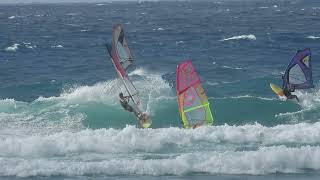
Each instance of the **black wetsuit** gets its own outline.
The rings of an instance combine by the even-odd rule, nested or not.
[[[137,118],[138,116],[139,120],[141,117],[141,113],[137,111],[128,104],[129,100],[128,98],[130,97],[124,97],[122,100],[120,97],[120,103],[122,107],[126,110],[130,112],[133,112]]]
[[[296,95],[292,95],[290,90],[286,88],[284,89],[283,90],[284,95],[288,98],[286,99],[296,99],[299,103],[299,100],[297,96]]]
[[[133,109],[128,103],[129,100],[127,98],[129,97],[124,97],[122,100],[120,97],[120,103],[122,107],[126,110],[130,112],[133,112]]]

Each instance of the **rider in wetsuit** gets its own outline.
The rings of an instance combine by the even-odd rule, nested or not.
[[[284,83],[283,88],[283,92],[287,99],[296,99],[299,103],[299,100],[297,96],[290,93],[295,91],[295,88],[289,84],[285,85]],[[283,77],[282,75],[282,79],[285,79],[284,75]]]
[[[296,99],[299,103],[299,100],[297,96],[290,93],[293,92],[294,92],[294,88],[288,89],[290,88],[285,88],[284,87],[283,92],[287,99]]]
[[[122,107],[126,110],[130,112],[133,112],[140,120],[141,115],[142,114],[138,112],[133,109],[129,104],[130,96],[124,96],[122,92],[120,93],[119,94],[119,100]]]

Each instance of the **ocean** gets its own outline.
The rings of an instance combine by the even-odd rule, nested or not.
[[[196,179],[200,180],[223,179],[282,179],[319,179],[320,173],[320,72],[320,2],[316,0],[242,0],[206,1],[162,1],[152,2],[144,1],[101,3],[23,4],[0,4],[0,179],[131,179]],[[153,123],[150,129],[140,129],[134,116],[122,109],[117,98],[119,92],[124,91],[108,55],[105,44],[111,40],[112,26],[119,23],[123,25],[136,64],[128,74],[140,93],[144,108],[150,113]],[[179,115],[175,89],[176,69],[177,63],[190,58],[200,77],[214,115],[214,126],[183,130]],[[301,101],[281,101],[271,90],[268,83],[282,84],[281,75],[298,49],[311,48],[315,89],[295,91]]]

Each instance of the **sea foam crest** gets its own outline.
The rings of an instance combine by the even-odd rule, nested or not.
[[[54,45],[50,47],[52,48],[63,48],[63,46],[59,44],[58,45]]]
[[[316,36],[307,36],[308,39],[320,39],[320,37]]]
[[[298,173],[307,170],[312,170],[316,171],[320,170],[320,146],[306,146],[293,148],[289,148],[284,146],[274,146],[272,147],[262,147],[255,151],[234,151],[216,152],[212,151],[206,152],[188,153],[184,153],[176,156],[157,159],[129,158],[97,159],[88,161],[79,159],[63,161],[56,158],[48,159],[42,159],[0,158],[0,165],[5,168],[0,169],[0,176],[18,176],[22,177],[41,176],[62,176],[102,175],[124,175],[122,174],[151,175],[155,176],[164,175],[182,175],[190,173],[221,174],[243,174],[258,175],[276,173]]]
[[[193,152],[193,147],[205,144],[203,151],[220,151],[216,148],[222,145],[225,147],[239,146],[244,144],[249,145],[254,149],[261,146],[294,145],[294,146],[311,145],[316,145],[320,144],[320,122],[315,123],[301,123],[293,125],[280,125],[273,127],[267,127],[259,124],[238,126],[231,126],[227,125],[208,127],[203,127],[192,130],[188,129],[175,128],[145,129],[140,129],[133,126],[127,126],[126,128],[119,130],[114,129],[84,130],[77,132],[64,131],[49,135],[42,135],[38,134],[26,137],[12,136],[4,138],[0,138],[0,157],[6,157],[14,156],[23,157],[50,157],[54,155],[65,156],[71,154],[94,153],[98,154],[113,153],[130,153],[139,152],[156,153],[164,151],[179,152]]]
[[[15,43],[15,44],[12,45],[4,49],[7,51],[13,51],[13,52],[17,51],[20,45],[20,44]]]
[[[223,65],[225,66],[221,66],[224,68],[229,69],[242,70],[244,68],[240,67],[234,67]]]
[[[229,38],[225,38],[225,39],[219,41],[223,41],[236,40],[256,40],[257,39],[255,35],[251,34],[247,35],[234,36]]]

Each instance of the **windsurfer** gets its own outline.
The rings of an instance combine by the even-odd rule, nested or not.
[[[295,88],[294,87],[289,85],[290,86],[286,86],[284,85],[285,87],[283,89],[283,93],[286,97],[288,99],[296,99],[299,103],[299,100],[297,96],[292,94],[293,93],[290,93],[295,91]],[[284,75],[283,77],[282,75],[282,79],[285,79]]]
[[[129,96],[124,96],[122,92],[120,93],[119,94],[119,100],[122,107],[126,110],[130,112],[133,112],[133,108],[129,105]]]
[[[129,104],[130,96],[124,96],[122,92],[120,93],[119,94],[119,100],[122,107],[126,110],[130,112],[133,112],[140,120],[141,118],[141,113],[138,112],[133,109],[135,108],[132,108]]]
[[[293,89],[285,88],[284,87],[283,92],[287,99],[296,99],[299,103],[299,100],[297,96],[292,94],[291,92],[294,92],[294,87]]]

